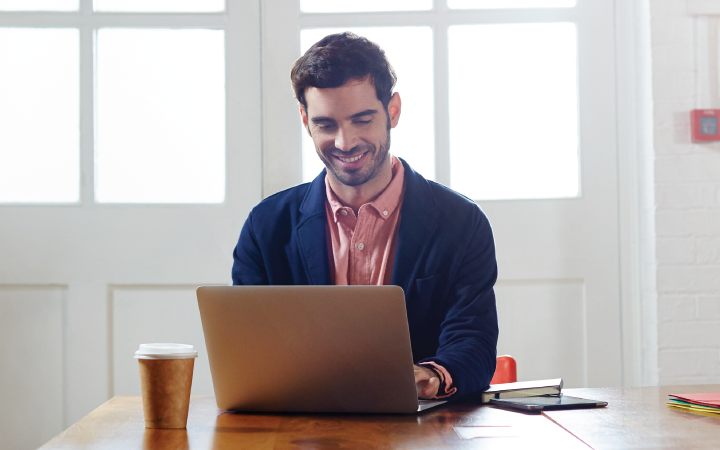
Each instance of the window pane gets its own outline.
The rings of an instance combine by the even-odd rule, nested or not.
[[[578,144],[576,34],[575,24],[567,23],[547,24],[476,25],[449,27],[451,187],[474,199],[504,199],[570,197],[578,196]]]
[[[395,11],[428,10],[432,8],[432,0],[366,0],[362,2],[358,2],[331,0],[300,0],[301,11],[307,13],[324,13],[347,12],[364,12]]]
[[[96,11],[115,12],[215,12],[224,11],[225,7],[225,0],[94,0]]]
[[[365,37],[378,44],[385,52],[396,73],[398,79],[394,90],[401,95],[402,105],[401,116],[397,127],[391,130],[391,153],[404,159],[417,171],[429,179],[435,178],[433,75],[433,35],[430,27],[375,27],[377,28],[325,29],[309,29],[301,31],[301,47],[303,53],[316,42],[327,35],[344,31],[350,31]],[[317,155],[313,142],[303,128],[303,181],[310,181],[315,178],[324,166]]]
[[[221,30],[100,29],[97,40],[97,139],[96,162],[97,184],[96,200],[100,202],[165,203],[216,203],[224,201],[225,167],[224,37]]]
[[[79,0],[0,0],[0,11],[75,11],[79,9]]]
[[[448,0],[448,4],[449,8],[458,9],[500,9],[523,8],[537,8],[560,7],[572,7],[576,6],[576,0]]]
[[[0,28],[0,202],[74,202],[79,200],[79,33],[77,29],[52,29]]]

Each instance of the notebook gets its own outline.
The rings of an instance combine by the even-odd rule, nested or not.
[[[557,379],[541,380],[510,383],[491,385],[489,389],[482,393],[482,403],[487,403],[492,399],[509,399],[548,395],[557,395],[561,393],[563,384],[562,378]]]

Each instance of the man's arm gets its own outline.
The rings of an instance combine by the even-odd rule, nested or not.
[[[253,229],[253,212],[251,211],[244,225],[240,235],[238,243],[233,252],[234,261],[232,271],[233,285],[265,285],[269,284],[268,275],[265,266],[260,248]]]
[[[418,364],[433,362],[443,367],[451,376],[458,396],[485,389],[489,384],[495,371],[498,331],[497,314],[493,287],[497,277],[497,268],[492,231],[486,217],[478,207],[474,223],[474,229],[463,258],[453,279],[448,294],[444,300],[446,313],[441,325],[439,344],[436,356],[419,361]]]

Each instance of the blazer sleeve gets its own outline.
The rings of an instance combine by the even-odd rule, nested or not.
[[[465,252],[454,277],[450,282],[450,289],[444,300],[446,314],[440,325],[439,346],[435,357],[427,358],[419,362],[433,361],[442,366],[450,373],[454,386],[458,388],[455,398],[467,394],[487,389],[496,367],[496,350],[498,335],[498,325],[495,298],[493,287],[497,278],[497,267],[493,236],[489,222],[481,210],[477,207],[475,225]]]
[[[253,221],[253,212],[251,212],[246,220],[241,232],[238,243],[233,252],[233,257],[234,261],[232,269],[232,275],[233,285],[269,285],[268,275],[260,247],[254,230]]]

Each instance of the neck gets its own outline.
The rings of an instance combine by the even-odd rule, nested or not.
[[[352,208],[357,216],[359,208],[363,205],[376,199],[387,187],[392,179],[392,158],[389,154],[386,162],[383,164],[379,172],[371,179],[361,185],[355,186],[348,186],[343,184],[328,171],[329,183],[332,190],[339,201],[343,205]]]

